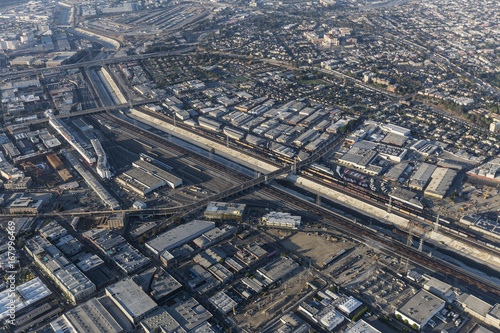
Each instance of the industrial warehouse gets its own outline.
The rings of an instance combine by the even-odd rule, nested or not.
[[[142,160],[138,160],[132,163],[133,168],[120,175],[116,178],[119,183],[133,190],[139,194],[145,196],[159,188],[167,185],[173,189],[181,185],[182,185],[182,179],[152,164]]]

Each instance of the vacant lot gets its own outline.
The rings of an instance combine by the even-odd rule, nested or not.
[[[310,258],[312,262],[321,267],[323,262],[331,256],[334,255],[343,248],[349,248],[353,246],[349,243],[330,239],[329,235],[317,235],[304,232],[298,232],[282,240],[280,244],[289,251],[300,254],[301,255]]]

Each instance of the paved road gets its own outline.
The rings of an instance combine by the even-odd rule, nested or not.
[[[9,77],[11,78],[37,74],[44,72],[56,72],[64,70],[80,68],[83,67],[100,66],[117,63],[134,61],[144,59],[154,58],[172,55],[178,55],[189,52],[194,50],[197,43],[190,43],[188,47],[175,51],[167,51],[128,56],[87,61],[55,67],[45,68],[36,68],[12,72],[0,73],[0,79]]]

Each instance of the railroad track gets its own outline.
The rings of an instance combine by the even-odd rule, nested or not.
[[[117,125],[131,132],[136,133],[148,139],[175,151],[183,155],[187,155],[198,162],[208,165],[216,170],[226,174],[231,174],[232,176],[240,181],[245,182],[251,179],[251,178],[244,174],[228,167],[221,163],[214,161],[207,160],[205,156],[166,139],[160,136],[138,128],[124,120],[110,114],[103,116],[103,117]]]
[[[266,192],[280,199],[291,202],[295,205],[320,217],[324,220],[321,223],[345,233],[358,240],[362,241],[368,238],[381,244],[388,249],[397,254],[405,256],[421,266],[426,267],[447,275],[453,276],[469,285],[488,293],[492,293],[500,296],[500,286],[484,278],[478,276],[466,270],[439,259],[429,257],[425,254],[413,248],[393,239],[389,239],[381,236],[373,230],[358,224],[354,223],[348,219],[325,208],[316,205],[284,191],[272,187],[263,189]]]
[[[292,202],[297,206],[305,210],[317,215],[323,219],[323,224],[345,233],[358,240],[362,240],[368,238],[381,244],[388,249],[394,252],[409,258],[416,263],[447,275],[453,276],[465,283],[486,292],[500,296],[500,286],[488,280],[475,275],[467,271],[442,260],[435,258],[431,258],[419,251],[401,243],[393,239],[388,239],[379,235],[374,231],[370,229],[355,223],[340,215],[304,200],[289,193],[275,188],[267,187],[263,191],[285,201]],[[122,126],[128,130],[134,132],[177,151],[182,154],[187,154],[192,158],[204,164],[208,164],[206,157],[174,143],[158,135],[153,134],[138,128],[127,122],[111,115],[108,119],[118,125]],[[209,165],[214,168],[224,173],[228,173],[245,183],[253,179],[224,165],[214,161],[210,161]],[[177,216],[183,216],[188,214],[193,209],[197,209],[205,204],[206,200],[210,200],[210,198],[195,204],[180,207]]]
[[[278,163],[260,155],[248,150],[244,149],[233,143],[229,142],[230,148],[244,154],[249,155],[262,161],[266,163],[274,166],[279,169],[283,167],[283,164]],[[201,130],[193,130],[193,127],[188,126],[179,121],[175,121],[175,126],[176,126],[190,132],[196,132],[196,134],[208,140],[214,141],[220,144],[225,145],[228,143],[226,141],[218,138],[214,135],[210,135]],[[170,118],[158,113],[146,110],[145,111],[142,107],[140,111],[150,116],[166,122],[170,124],[174,125],[174,121]]]

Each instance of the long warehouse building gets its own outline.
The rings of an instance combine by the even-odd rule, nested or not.
[[[117,181],[121,184],[133,190],[143,196],[145,196],[159,188],[167,185],[172,188],[175,188],[182,185],[182,179],[150,163],[143,160],[138,160],[132,163],[133,168],[123,173],[117,177]]]
[[[202,235],[202,234],[215,228],[215,222],[195,220],[194,221],[184,224],[161,234],[146,243],[146,247],[153,253],[158,256],[165,251],[169,251],[190,241]]]
[[[120,204],[97,180],[92,174],[83,168],[69,152],[63,150],[63,153],[67,160],[84,179],[88,186],[92,188],[100,198],[107,206],[113,210],[117,210],[121,208]]]
[[[95,164],[96,160],[92,153],[83,148],[77,141],[75,137],[71,134],[65,126],[63,122],[58,119],[51,117],[49,120],[49,124],[62,136],[63,136],[68,143],[80,154],[85,161],[91,165]]]
[[[99,140],[97,139],[92,139],[91,142],[97,155],[97,164],[96,169],[97,173],[100,177],[104,179],[108,179],[112,177],[112,174],[108,167],[109,167],[107,157],[105,152]]]

